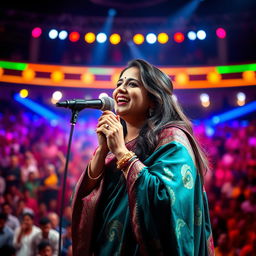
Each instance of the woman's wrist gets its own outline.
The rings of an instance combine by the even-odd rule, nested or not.
[[[115,155],[117,160],[120,160],[123,156],[129,152],[129,150],[125,147],[126,148],[121,148],[117,150],[116,151],[114,154]]]

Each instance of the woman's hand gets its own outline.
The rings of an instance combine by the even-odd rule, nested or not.
[[[123,132],[123,128],[120,122],[120,117],[115,115],[113,112],[109,111],[104,111],[102,115],[99,119],[98,125],[96,130],[97,134],[102,135],[106,141],[107,146],[110,151],[119,159],[124,153],[128,152],[128,150],[125,145],[124,137]],[[102,137],[99,138],[103,141],[101,141],[102,145],[104,143]]]

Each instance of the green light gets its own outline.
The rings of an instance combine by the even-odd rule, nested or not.
[[[111,68],[89,68],[89,72],[95,75],[112,75],[113,71],[113,69]]]
[[[4,61],[0,61],[0,67],[5,69],[20,70],[22,71],[26,69],[28,65],[29,64],[24,63],[12,62]]]
[[[221,74],[234,73],[238,73],[246,71],[256,71],[256,63],[251,63],[253,64],[236,65],[228,66],[220,66],[216,67],[218,72]]]

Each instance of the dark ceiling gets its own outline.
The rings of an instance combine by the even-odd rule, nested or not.
[[[4,11],[9,10],[18,10],[32,13],[49,14],[64,14],[64,13],[76,15],[97,16],[106,16],[110,7],[117,9],[117,17],[151,17],[168,16],[176,12],[187,3],[192,2],[187,0],[109,0],[75,0],[71,1],[63,0],[38,0],[33,2],[33,0],[19,1],[3,1],[1,4],[0,10]],[[203,16],[221,14],[225,14],[245,12],[256,12],[256,1],[254,0],[199,0],[193,0],[200,2],[196,11],[196,15]]]

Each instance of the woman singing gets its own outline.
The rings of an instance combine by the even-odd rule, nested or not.
[[[173,86],[169,77],[157,68],[142,60],[133,60],[121,73],[116,88],[113,93],[116,114],[110,111],[104,111],[98,122],[97,128],[98,146],[89,164],[79,180],[75,193],[73,203],[73,221],[72,225],[73,251],[73,256],[95,255],[100,256],[125,255],[129,256],[138,255],[196,255],[200,256],[209,255],[214,255],[211,228],[207,200],[203,185],[203,177],[208,168],[207,159],[193,135],[191,124],[180,108],[173,96]]]

